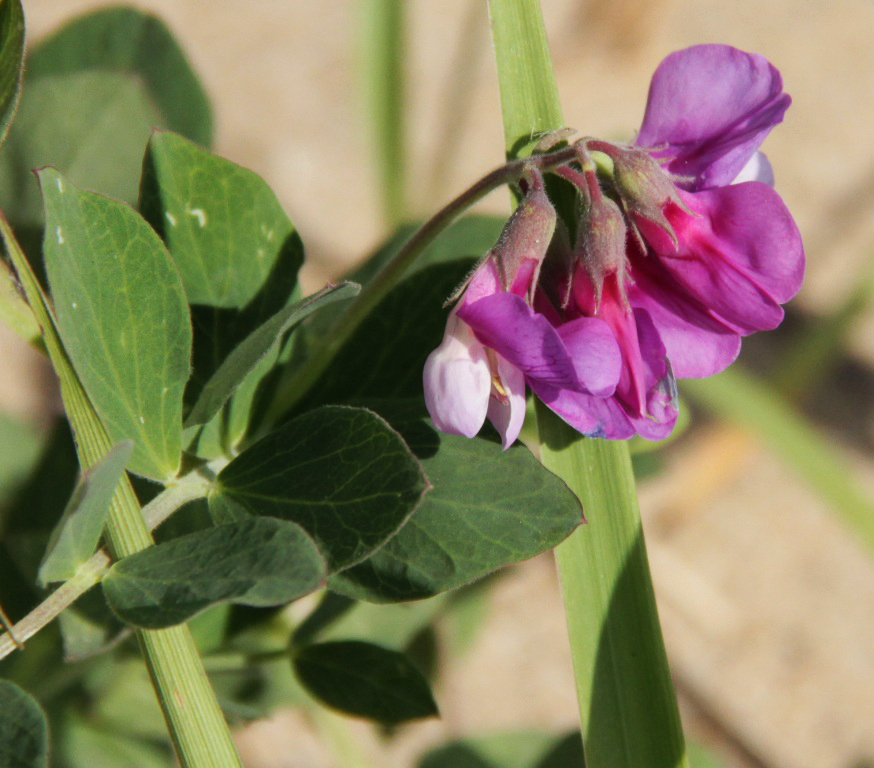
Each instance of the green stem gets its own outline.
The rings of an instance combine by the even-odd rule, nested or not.
[[[555,549],[571,645],[587,768],[674,768],[685,764],[684,740],[658,619],[627,444],[623,441],[584,439],[539,401],[536,410],[541,441],[541,461],[578,495],[590,521]]]
[[[215,695],[210,686],[187,626],[181,625],[167,630],[137,630],[137,636],[173,742],[181,765],[185,768],[210,768],[217,765],[230,768],[241,764]],[[42,331],[46,348],[59,379],[62,399],[75,436],[81,465],[85,470],[101,459],[112,447],[105,429],[82,388],[57,334],[48,301],[4,218],[0,214],[0,232],[35,317]],[[106,526],[106,538],[111,552],[117,558],[124,557],[151,546],[153,542],[142,516],[140,506],[127,477],[120,482],[112,500]]]
[[[0,659],[4,658],[16,649],[21,649],[26,641],[54,619],[57,615],[98,582],[110,563],[109,557],[102,549],[78,568],[74,576],[53,592],[38,606],[13,626],[7,628],[6,634],[0,636]]]
[[[542,462],[577,494],[591,519],[556,550],[571,646],[587,768],[673,768],[686,765],[684,741],[660,629],[646,555],[627,443],[584,439],[539,401],[536,406]],[[525,152],[537,134],[561,129],[563,121],[538,0],[489,0],[508,156]],[[567,200],[554,200],[561,211]]]
[[[576,159],[576,150],[571,147],[546,154],[509,162],[489,173],[431,217],[409,238],[396,254],[362,289],[347,311],[342,314],[327,333],[319,347],[276,396],[263,420],[266,425],[274,424],[297,403],[319,379],[345,343],[364,320],[397,283],[419,255],[450,225],[469,208],[491,192],[504,185],[518,181],[528,167],[533,166],[544,172]]]
[[[0,636],[0,660],[15,650],[23,648],[23,643],[48,624],[92,587],[99,582],[112,564],[112,560],[106,550],[100,550],[79,567],[74,575],[59,587],[14,626],[10,626],[0,607],[0,621],[6,630],[6,634]],[[177,510],[190,501],[206,496],[212,484],[211,476],[195,471],[187,475],[164,491],[142,508],[141,513],[149,531],[153,530]],[[227,461],[222,459],[220,462],[212,462],[209,466],[214,468]]]

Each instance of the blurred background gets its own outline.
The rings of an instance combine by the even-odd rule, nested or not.
[[[858,768],[874,765],[874,283],[874,46],[874,1],[706,0],[543,0],[542,4],[567,124],[589,135],[630,140],[642,116],[650,75],[666,53],[698,42],[722,42],[763,54],[780,69],[794,105],[764,146],[776,172],[777,186],[804,234],[808,259],[807,281],[780,331],[747,342],[736,374],[685,388],[681,396],[693,422],[671,445],[639,460],[641,503],[662,622],[689,738],[704,749],[698,766],[793,768]],[[385,204],[369,111],[365,35],[371,0],[210,0],[138,0],[136,7],[159,15],[176,35],[213,102],[216,130],[213,151],[261,174],[274,190],[307,244],[306,288],[312,291],[370,252],[401,219],[426,216],[501,162],[504,148],[485,0],[403,1],[404,45],[402,203]],[[576,726],[576,705],[561,602],[551,557],[543,556],[501,574],[480,601],[477,628],[463,643],[438,625],[439,648],[453,648],[436,686],[443,719],[403,728],[388,740],[366,724],[330,718],[317,729],[300,713],[282,712],[239,731],[239,745],[251,767],[413,766],[424,749],[448,739],[522,728],[570,729]],[[0,327],[0,409],[45,425],[56,406],[50,375],[37,355]],[[29,41],[37,41],[77,14],[106,4],[91,0],[24,0]],[[482,205],[487,212],[509,213],[509,198],[499,191]],[[325,745],[326,735],[349,749],[342,758]]]

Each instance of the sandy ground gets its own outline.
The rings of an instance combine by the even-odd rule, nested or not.
[[[874,758],[874,571],[871,559],[797,474],[744,432],[718,427],[700,431],[671,450],[667,471],[640,489],[665,634],[691,735],[716,746],[729,766],[772,766],[776,768],[855,768]],[[544,0],[543,5],[567,122],[587,134],[631,137],[641,117],[651,71],[666,52],[698,42],[724,42],[764,54],[781,69],[794,106],[766,145],[781,191],[805,235],[810,272],[797,304],[813,314],[827,312],[846,298],[872,251],[874,220],[868,213],[874,192],[874,46],[874,3],[869,0],[739,0],[729,3],[712,0]],[[161,15],[178,35],[213,100],[217,122],[216,151],[265,176],[298,227],[309,250],[308,285],[314,288],[362,255],[384,234],[360,93],[357,3],[347,0],[306,1],[144,0],[136,5]],[[573,726],[576,711],[560,602],[550,559],[542,557],[507,575],[494,590],[485,627],[468,653],[449,668],[439,690],[444,720],[405,731],[386,753],[368,728],[353,723],[350,731],[377,766],[410,766],[423,744],[490,729]],[[410,214],[425,213],[502,161],[501,126],[484,2],[409,0]],[[239,735],[251,768],[336,766],[293,713],[280,715]],[[27,383],[38,362],[3,352],[0,394],[5,407],[35,415],[44,411],[44,398]],[[99,5],[91,0],[24,0],[32,41],[78,11]],[[874,313],[853,327],[852,350],[864,361],[874,360]],[[839,450],[860,481],[874,493],[872,456],[846,445]],[[872,419],[859,408],[857,426],[870,438]],[[499,194],[485,203],[490,210],[505,210],[506,197]],[[463,88],[452,74],[464,67]],[[16,344],[0,335],[4,349]]]

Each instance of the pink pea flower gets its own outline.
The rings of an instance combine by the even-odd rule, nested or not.
[[[540,270],[555,228],[556,215],[546,195],[540,175],[534,172],[526,179],[527,191],[496,244],[471,276],[458,303],[450,313],[442,343],[427,359],[423,376],[426,405],[436,427],[444,432],[473,437],[488,418],[500,433],[505,450],[515,441],[524,422],[526,381],[548,404],[566,390],[604,398],[615,390],[620,364],[619,351],[607,325],[599,318],[581,317],[555,327],[547,318],[532,309]],[[588,426],[597,428],[594,418]]]
[[[776,327],[783,319],[782,305],[799,291],[805,265],[800,233],[779,195],[772,189],[773,177],[767,160],[756,151],[773,126],[780,122],[790,102],[778,71],[762,57],[722,45],[700,45],[671,54],[659,65],[652,80],[643,125],[634,145],[624,146],[590,139],[579,142],[581,174],[569,166],[555,170],[577,185],[584,200],[573,268],[549,292],[553,300],[536,305],[545,315],[552,309],[557,325],[583,317],[599,317],[609,325],[622,353],[622,367],[616,392],[608,399],[564,389],[550,407],[583,433],[621,439],[635,434],[658,440],[670,433],[677,416],[675,379],[704,377],[721,371],[738,356],[742,336]],[[609,156],[611,168],[597,168],[590,152]]]

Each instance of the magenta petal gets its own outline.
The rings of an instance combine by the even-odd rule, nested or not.
[[[546,318],[536,313],[522,298],[511,293],[497,293],[458,308],[458,316],[471,326],[480,341],[514,366],[518,368],[530,379],[534,378],[559,388],[579,389],[581,385],[578,380],[575,368],[558,333]]]
[[[467,325],[451,314],[448,321],[443,341],[429,356],[424,367],[423,380],[426,405],[434,425],[442,432],[472,437],[478,433],[485,420],[489,403],[491,386],[491,375],[485,350]]]
[[[642,266],[666,290],[685,292],[743,335],[776,327],[783,318],[782,305],[800,289],[804,268],[804,252],[797,226],[777,193],[765,184],[752,182],[694,193],[682,193],[683,200],[698,215],[689,216],[676,209],[668,213],[681,244],[677,253],[661,232],[645,224],[640,227],[658,255],[659,266],[665,273],[660,278],[655,267]]]
[[[641,350],[646,390],[646,405],[644,413],[640,416],[629,412],[629,416],[635,425],[636,432],[646,439],[661,439],[670,433],[676,421],[678,396],[675,379],[660,334],[651,317],[645,310],[637,308],[633,311]]]
[[[601,398],[576,392],[545,387],[532,383],[532,389],[545,404],[571,426],[585,436],[612,439],[627,439],[635,434],[635,429],[627,415],[617,401],[612,398]]]
[[[574,365],[578,378],[585,390],[596,396],[605,397],[614,393],[620,374],[622,360],[618,345],[609,327],[600,318],[582,317],[559,326],[557,330]]]
[[[672,281],[663,281],[664,285],[657,281],[642,268],[635,271],[635,285],[629,293],[632,306],[642,308],[648,312],[658,332],[677,378],[700,378],[720,372],[736,359],[741,345],[741,338],[737,331],[722,322],[696,300],[681,291],[672,290],[674,286]]]
[[[762,56],[746,53],[727,45],[699,45],[673,53],[662,61],[652,78],[644,120],[636,142],[638,146],[653,148],[659,156],[670,158],[667,169],[676,175],[693,177],[692,190],[730,184],[763,141],[773,126],[780,122],[791,101],[782,91],[782,80],[778,71]]]

